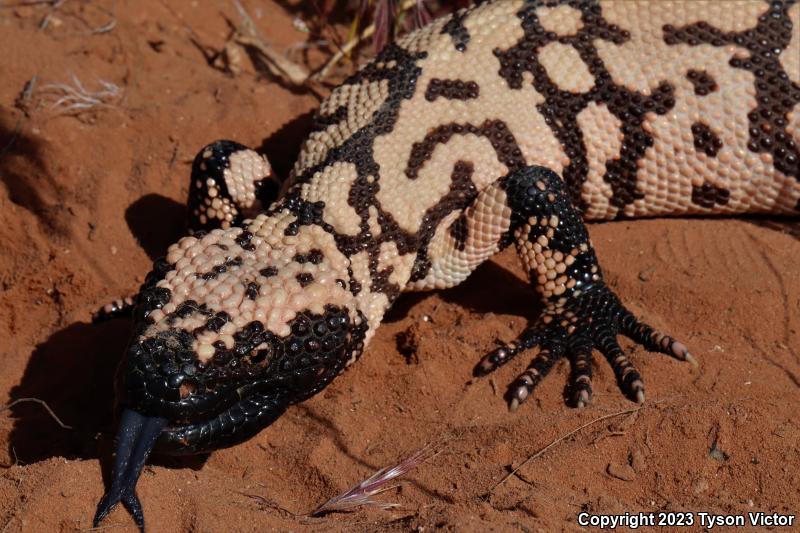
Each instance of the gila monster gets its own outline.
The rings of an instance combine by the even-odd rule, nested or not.
[[[335,90],[321,106],[291,174],[284,182],[275,177],[265,157],[237,143],[221,140],[202,149],[193,163],[188,206],[190,232],[157,261],[132,304],[120,301],[106,309],[107,315],[131,310],[135,327],[119,373],[122,411],[111,486],[97,507],[96,526],[120,500],[143,529],[145,518],[134,488],[151,448],[166,454],[200,453],[240,443],[270,424],[292,404],[316,394],[358,357],[401,292],[453,287],[499,250],[513,242],[545,311],[515,340],[492,351],[479,362],[474,373],[485,376],[524,351],[539,348],[529,367],[510,385],[508,400],[516,409],[562,356],[570,362],[569,390],[572,406],[583,407],[591,401],[592,350],[601,352],[613,369],[623,394],[644,402],[644,382],[615,339],[622,333],[649,350],[694,363],[687,346],[639,321],[606,285],[583,221],[672,215],[757,213],[798,214],[800,205],[800,4],[796,0],[704,1],[504,0],[482,3],[440,19],[390,45]]]

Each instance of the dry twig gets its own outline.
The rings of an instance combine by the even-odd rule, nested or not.
[[[48,405],[47,403],[40,399],[36,398],[20,398],[13,401],[4,406],[0,407],[0,412],[5,411],[20,403],[24,403],[28,402],[37,403],[43,406],[49,414],[59,426],[65,429],[71,430],[74,427],[64,424]]]
[[[333,67],[335,66],[356,47],[362,42],[370,37],[374,34],[376,29],[375,24],[371,24],[360,33],[343,45],[339,50],[322,68],[312,75],[312,79],[320,81],[327,77]],[[405,0],[400,4],[399,13],[405,12],[417,5],[417,0]]]
[[[248,497],[254,500],[263,507],[276,510],[288,516],[292,517],[297,518],[296,514],[281,506],[273,500],[264,497],[259,495],[240,492],[241,495]]]
[[[484,498],[488,497],[497,487],[504,483],[518,472],[522,468],[531,461],[539,457],[556,445],[560,443],[586,428],[604,420],[637,412],[647,407],[644,405],[637,407],[608,414],[594,419],[578,427],[564,435],[556,439],[526,459],[499,481],[486,491]]]
[[[43,3],[50,3],[50,8],[46,15],[41,19],[39,26],[39,31],[46,29],[49,23],[51,18],[55,12],[66,0],[52,0]]]
[[[76,75],[72,74],[72,84],[62,83],[54,83],[43,86],[39,91],[56,97],[50,105],[50,109],[56,109],[64,113],[80,113],[96,107],[110,107],[120,100],[123,91],[118,85],[102,79],[98,80],[101,88],[95,91],[87,90]]]
[[[113,16],[107,23],[100,26],[96,27],[90,29],[89,34],[93,35],[97,35],[110,32],[116,27],[117,23],[117,19]]]
[[[240,17],[240,23],[233,37],[233,41],[242,46],[251,48],[259,52],[264,59],[267,67],[272,75],[281,77],[298,86],[304,85],[309,80],[309,74],[303,67],[295,63],[279,52],[259,36],[254,22],[238,0],[233,0]]]

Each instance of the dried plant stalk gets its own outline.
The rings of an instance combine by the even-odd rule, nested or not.
[[[80,113],[96,107],[110,107],[121,99],[123,91],[120,87],[113,83],[102,79],[97,80],[100,86],[99,90],[91,91],[87,89],[76,75],[71,74],[71,84],[65,83],[53,83],[42,86],[39,92],[49,95],[53,100],[50,104],[49,108],[65,113]]]
[[[28,402],[33,403],[37,403],[43,406],[53,420],[61,427],[69,430],[73,429],[73,427],[62,422],[61,420],[54,412],[45,401],[37,398],[19,398],[3,406],[0,406],[0,412],[2,412],[10,409],[14,406],[20,403],[24,403]]]
[[[355,30],[360,17],[357,17],[354,21],[354,25],[351,31],[354,34],[348,42],[342,46],[336,54],[330,58],[326,64],[317,72],[311,77],[316,80],[321,80],[327,77],[332,69],[357,46],[365,40],[371,37],[376,33],[376,29],[379,29],[384,33],[388,32],[388,28],[393,18],[402,13],[422,4],[417,0],[403,0],[399,6],[384,6],[385,2],[381,2],[378,7],[383,6],[381,18],[385,17],[379,28],[374,23],[365,28],[360,34],[355,34]],[[384,34],[374,48],[379,51],[388,39]]]
[[[255,23],[238,0],[233,0],[240,17],[240,24],[236,31],[233,40],[238,44],[245,47],[249,47],[259,52],[265,60],[265,64],[272,74],[287,79],[292,85],[301,86],[308,82],[309,74],[302,66],[295,63],[274,48],[258,35]]]
[[[432,445],[428,445],[415,452],[395,466],[382,468],[368,478],[353,486],[345,492],[330,499],[310,514],[314,516],[330,512],[351,510],[362,505],[370,505],[385,509],[399,507],[397,503],[384,502],[372,499],[376,495],[396,487],[397,485],[386,485],[391,481],[415,468],[438,454]]]

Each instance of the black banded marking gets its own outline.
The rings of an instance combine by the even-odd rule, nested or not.
[[[716,205],[725,205],[729,202],[730,196],[730,191],[724,188],[718,187],[708,183],[703,183],[703,185],[699,187],[692,185],[692,202],[706,208],[712,208]]]
[[[687,71],[686,77],[692,84],[694,88],[694,93],[699,96],[705,96],[719,89],[718,85],[713,77],[705,70],[700,71],[700,70],[691,69]]]
[[[755,79],[756,107],[748,113],[749,127],[748,149],[755,153],[770,153],[777,170],[800,181],[800,152],[795,141],[787,130],[787,116],[800,101],[800,86],[789,78],[782,66],[779,57],[792,40],[793,25],[788,12],[797,0],[772,0],[759,18],[755,27],[738,32],[724,32],[704,21],[681,27],[663,26],[664,42],[669,45],[686,44],[693,46],[704,44],[720,47],[733,44],[748,51],[750,56],[734,55],[729,62],[732,67],[753,72]]]
[[[622,124],[623,139],[619,157],[608,161],[603,179],[612,189],[611,205],[620,208],[618,217],[624,217],[623,207],[644,196],[637,186],[638,162],[654,142],[653,137],[642,127],[646,113],[665,114],[675,106],[674,86],[663,80],[647,95],[616,84],[600,58],[594,41],[598,39],[620,45],[630,40],[630,32],[604,20],[601,5],[595,0],[569,4],[581,12],[582,27],[572,36],[559,36],[544,29],[535,12],[543,4],[535,2],[522,9],[518,14],[525,35],[518,43],[506,50],[495,49],[494,53],[500,63],[499,74],[507,83],[510,89],[522,89],[524,71],[533,74],[533,87],[546,98],[537,108],[563,147],[570,162],[562,172],[572,202],[580,209],[588,207],[580,194],[590,171],[582,132],[577,123],[577,116],[591,102],[604,103],[608,109]],[[553,42],[569,45],[576,50],[594,78],[594,87],[585,93],[576,93],[559,89],[537,57],[538,51]]]
[[[466,242],[469,235],[467,223],[467,218],[465,213],[461,213],[457,219],[451,224],[448,231],[450,235],[455,241],[455,249],[459,251],[464,251],[466,247]]]
[[[474,168],[473,163],[459,160],[455,164],[451,176],[451,184],[450,191],[433,207],[427,210],[420,225],[420,244],[416,259],[411,272],[410,281],[418,281],[425,278],[431,267],[431,261],[428,255],[428,246],[442,220],[450,213],[472,203],[479,193],[472,179]]]
[[[471,178],[473,167],[469,162],[459,161],[453,168],[450,191],[424,213],[417,232],[409,232],[400,227],[391,212],[382,207],[377,195],[380,189],[380,168],[374,159],[374,142],[377,136],[390,133],[394,128],[402,102],[411,98],[416,91],[416,83],[423,70],[416,63],[427,56],[426,52],[415,53],[409,52],[391,43],[379,54],[378,58],[348,79],[345,84],[358,84],[366,80],[373,82],[388,81],[388,96],[369,124],[355,132],[340,145],[331,149],[321,163],[305,169],[298,175],[284,198],[267,211],[268,216],[287,209],[298,218],[287,227],[286,234],[296,234],[302,225],[318,225],[334,237],[338,250],[348,258],[366,251],[369,259],[369,291],[386,294],[390,305],[401,291],[401,286],[388,281],[394,267],[379,269],[379,257],[382,243],[394,243],[400,255],[415,253],[416,257],[411,276],[412,280],[422,279],[430,268],[427,247],[439,224],[448,214],[469,204],[478,192]],[[357,176],[350,188],[348,202],[361,220],[359,233],[354,235],[343,234],[324,221],[324,205],[314,205],[300,197],[301,184],[311,180],[314,175],[337,162],[353,163]],[[524,165],[524,159],[513,135],[503,121],[488,120],[479,126],[469,125],[454,126],[452,131],[441,130],[422,140],[407,165],[407,175],[416,173],[429,158],[435,146],[447,140],[454,134],[474,133],[486,137],[495,149],[499,160],[511,169]],[[351,270],[347,286],[354,297],[364,289]],[[370,226],[370,217],[378,223],[381,234],[373,235]],[[371,206],[378,216],[370,215]]]
[[[222,327],[231,320],[231,316],[226,311],[218,311],[218,312],[211,314],[204,326],[197,329],[193,332],[195,339],[199,333],[203,331],[219,332]],[[215,342],[220,342],[219,340]]]
[[[265,213],[268,217],[286,209],[298,218],[287,227],[286,234],[296,234],[302,225],[316,225],[333,236],[338,250],[347,258],[366,251],[369,257],[370,291],[385,293],[391,303],[400,292],[401,286],[388,282],[389,270],[379,271],[378,262],[381,245],[386,242],[394,242],[400,255],[416,252],[419,242],[418,235],[401,228],[390,212],[382,208],[377,196],[380,186],[380,169],[374,158],[374,142],[378,136],[388,134],[394,129],[402,102],[411,98],[416,91],[417,81],[423,70],[416,63],[427,56],[426,52],[415,53],[406,51],[394,43],[389,43],[375,60],[346,80],[343,85],[358,85],[365,81],[388,83],[387,98],[369,123],[351,135],[340,145],[330,149],[322,162],[304,169],[297,175],[285,196]],[[361,220],[358,235],[349,235],[338,231],[323,219],[325,205],[321,202],[312,203],[301,198],[301,185],[313,179],[314,175],[338,162],[353,163],[357,176],[350,188],[348,202]],[[370,206],[377,210],[377,221],[381,229],[380,235],[373,235],[370,229]],[[355,297],[363,288],[350,271],[348,288]]]
[[[304,288],[311,284],[314,280],[313,275],[309,273],[300,273],[296,275],[296,279],[300,286]]]
[[[312,249],[306,254],[297,253],[292,260],[300,264],[310,263],[314,265],[320,264],[324,260],[324,255],[321,250],[317,249]]]
[[[432,156],[436,146],[447,143],[455,135],[475,135],[486,138],[491,144],[498,160],[508,168],[509,172],[524,167],[526,163],[515,137],[503,120],[487,120],[480,125],[453,123],[442,125],[429,132],[422,141],[413,144],[405,172],[408,179],[416,179],[421,169]],[[428,245],[442,219],[451,212],[471,204],[478,192],[471,178],[474,168],[473,163],[459,160],[455,165],[451,177],[451,187],[449,192],[432,208],[426,212],[420,225],[420,230],[417,236],[420,242],[410,281],[418,281],[424,278],[430,270],[431,262],[427,252]]]
[[[247,251],[255,251],[256,247],[251,241],[254,235],[243,225],[243,230],[235,239],[236,244],[242,248]]]
[[[321,131],[332,125],[340,123],[348,117],[348,109],[346,105],[341,105],[335,109],[331,114],[323,114],[319,111],[314,117],[311,132]]]
[[[227,272],[228,270],[240,267],[243,263],[243,259],[240,255],[235,257],[226,257],[224,263],[213,267],[209,272],[196,272],[195,277],[199,279],[209,280],[214,279],[220,274]]]
[[[457,79],[446,79],[432,78],[426,89],[425,96],[426,100],[433,102],[440,96],[449,100],[465,100],[474,99],[479,96],[479,85],[474,81],[465,81]]]
[[[498,160],[512,170],[525,166],[525,160],[513,134],[503,120],[487,120],[478,126],[470,123],[452,123],[439,126],[428,133],[422,141],[413,144],[405,172],[406,176],[410,179],[416,179],[420,170],[431,157],[436,147],[440,144],[445,144],[455,135],[466,135],[470,134],[481,136],[490,141],[496,153]]]
[[[461,53],[465,52],[470,39],[470,35],[463,23],[464,20],[470,12],[469,10],[462,10],[453,14],[452,16],[445,24],[442,28],[441,33],[449,35],[452,39],[454,48]]]
[[[252,281],[245,285],[246,289],[245,294],[248,299],[255,301],[259,294],[260,289],[260,285]]]
[[[696,122],[690,127],[693,135],[693,139],[696,150],[703,152],[710,157],[715,157],[719,151],[723,146],[722,140],[713,132],[707,124],[700,122]]]
[[[259,272],[261,275],[267,278],[275,276],[278,274],[278,270],[276,267],[272,266],[267,266],[269,267],[262,268]]]

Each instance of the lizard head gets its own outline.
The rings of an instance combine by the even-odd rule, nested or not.
[[[239,327],[225,311],[208,315],[207,322],[223,333],[209,344],[198,342],[197,335],[185,329],[173,326],[137,336],[130,344],[122,371],[122,404],[146,416],[164,418],[167,422],[155,443],[157,452],[171,454],[195,454],[233,445],[248,439],[275,420],[288,405],[310,397],[330,382],[344,367],[354,350],[359,348],[347,310],[328,303],[319,314],[305,308],[287,323],[288,331],[284,335],[266,328],[262,322],[254,319]],[[203,305],[189,300],[179,311],[189,306],[202,312]]]
[[[111,488],[98,509],[98,522],[119,500],[128,505],[136,518],[134,489],[142,466],[151,450],[169,454],[189,454],[206,452],[245,441],[273,422],[290,404],[306,399],[326,386],[362,349],[366,323],[361,313],[353,312],[352,293],[345,288],[346,267],[337,263],[332,251],[326,255],[312,238],[295,238],[271,245],[256,232],[233,228],[185,238],[170,248],[166,258],[156,262],[136,300],[134,332],[119,372],[118,398],[124,409],[120,426]]]

